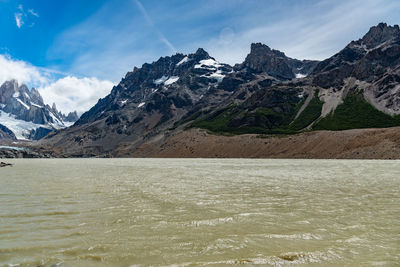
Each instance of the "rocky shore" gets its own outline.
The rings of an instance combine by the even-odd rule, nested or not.
[[[40,147],[34,147],[32,146],[25,148],[14,147],[0,146],[0,158],[48,158],[57,157],[55,153],[51,150]]]

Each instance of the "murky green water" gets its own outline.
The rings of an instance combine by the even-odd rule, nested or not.
[[[152,159],[67,159],[63,160],[13,160],[14,167],[0,168],[0,265],[61,266],[205,265],[252,264],[273,265],[374,266],[392,266],[400,263],[400,161],[308,160],[272,160]]]

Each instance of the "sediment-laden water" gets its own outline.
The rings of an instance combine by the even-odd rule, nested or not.
[[[249,264],[278,265],[303,265],[310,264],[336,266],[392,266],[400,263],[400,161],[311,160],[191,159],[53,159],[49,160],[13,160],[14,166],[0,169],[0,266],[39,266],[79,266],[204,265]]]

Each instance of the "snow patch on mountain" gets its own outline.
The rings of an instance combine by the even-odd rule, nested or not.
[[[36,129],[40,127],[47,128],[49,128],[48,125],[36,124],[32,122],[28,122],[23,120],[16,119],[15,116],[2,111],[0,111],[0,123],[12,131],[18,139],[23,140],[27,140],[31,131]]]
[[[176,66],[179,66],[184,63],[188,61],[189,60],[188,56],[185,56],[181,61],[176,64]]]
[[[31,103],[31,106],[34,106],[39,108],[43,108],[44,107],[33,103]]]
[[[164,82],[164,85],[170,85],[178,81],[179,79],[179,77],[177,76],[171,76],[169,79]]]
[[[220,82],[224,79],[226,75],[222,74],[222,71],[221,70],[217,70],[217,71],[213,73],[208,76],[206,75],[202,75],[202,77],[212,78],[218,80],[216,81]]]
[[[158,85],[163,84],[167,79],[168,81],[168,77],[167,76],[163,76],[160,78],[155,80],[154,83],[154,84]]]
[[[22,99],[16,98],[16,100],[28,110],[31,108],[21,100]]]
[[[296,76],[295,77],[299,79],[299,78],[303,78],[307,76],[307,75],[299,73],[298,73],[294,75]]]
[[[194,68],[217,68],[222,67],[222,64],[221,64],[217,61],[213,59],[205,59],[200,61],[198,65],[197,63]]]

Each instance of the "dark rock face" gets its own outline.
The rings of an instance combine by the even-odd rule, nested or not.
[[[242,64],[236,66],[236,68],[240,70],[246,68],[251,72],[261,73],[265,73],[280,80],[290,80],[296,77],[296,74],[308,75],[318,62],[314,61],[306,60],[302,61],[295,59],[290,58],[286,56],[283,52],[277,50],[271,49],[267,46],[263,44],[259,43],[251,43],[251,49],[250,53]]]
[[[0,158],[50,158],[55,157],[55,153],[52,151],[41,148],[25,148],[17,147],[19,148],[15,149],[12,147],[8,147],[4,148],[0,148]]]
[[[371,27],[367,34],[362,38],[362,43],[365,44],[367,49],[370,49],[375,47],[388,41],[392,41],[393,39],[397,39],[399,42],[400,30],[398,25],[390,26],[389,26],[385,23],[380,23],[376,26]]]
[[[135,68],[133,72],[128,72],[124,79],[116,86],[112,90],[111,94],[101,100],[91,109],[87,112],[83,114],[76,124],[80,125],[108,117],[110,113],[120,110],[125,113],[129,124],[135,119],[136,115],[144,111],[150,115],[158,112],[164,114],[173,114],[178,109],[184,109],[191,106],[201,98],[212,86],[216,86],[224,77],[232,71],[232,67],[226,64],[221,64],[209,56],[207,52],[200,48],[193,54],[187,55],[179,54],[169,57],[163,57],[151,64],[143,64],[142,68]]]
[[[76,122],[79,118],[79,117],[76,111],[68,113],[68,115],[63,118],[64,121],[71,122]]]
[[[360,80],[371,82],[377,77],[383,75],[387,68],[392,68],[400,64],[400,31],[398,25],[392,26],[388,26],[384,23],[380,23],[379,25],[372,27],[364,37],[356,41],[353,41],[337,54],[319,63],[312,72],[314,76],[314,83],[324,88],[339,86],[343,85],[343,80],[349,77],[354,77]]]
[[[35,129],[30,132],[29,139],[34,140],[39,140],[43,138],[49,134],[52,130],[53,129],[43,128],[45,127],[40,127],[36,129]]]
[[[15,140],[17,139],[15,135],[11,130],[4,126],[5,125],[0,124],[0,140]]]
[[[389,26],[385,23],[381,23],[376,26],[372,27],[364,37],[356,41],[353,41],[341,51],[330,58],[319,63],[312,72],[313,82],[316,85],[326,89],[333,88],[340,91],[345,84],[346,79],[352,78],[364,82],[365,84],[363,91],[365,98],[377,108],[382,111],[391,114],[400,114],[400,97],[398,93],[398,83],[396,82],[398,78],[400,65],[400,32],[399,25]]]

